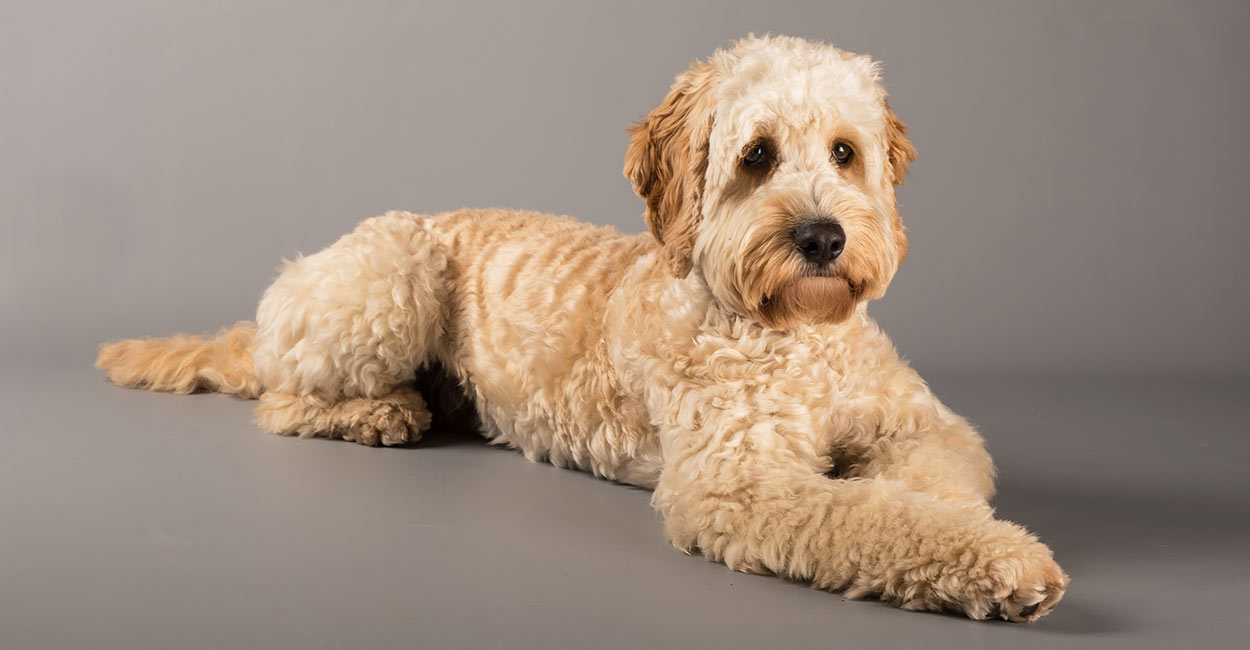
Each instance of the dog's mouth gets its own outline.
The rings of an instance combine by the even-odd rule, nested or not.
[[[846,281],[852,297],[857,300],[862,296],[865,288],[865,282],[847,278]]]
[[[853,279],[845,276],[836,274],[830,271],[823,272],[812,272],[801,279],[807,282],[820,282],[824,280],[831,282],[844,283],[851,297],[857,300],[864,294],[868,285],[866,281]],[[765,307],[776,301],[779,295],[791,287],[786,286],[773,293],[763,296],[760,302],[760,307]]]
[[[826,280],[845,283],[850,292],[852,297],[859,298],[864,292],[868,283],[863,280],[853,278],[831,269],[810,270],[804,277],[811,278],[826,279]]]
[[[857,299],[864,293],[866,286],[866,281],[854,279],[839,272],[832,267],[813,267],[808,269],[804,277],[813,278],[825,278],[837,281],[845,282],[852,296]],[[772,296],[764,298],[767,300]]]
[[[799,322],[818,323],[839,322],[848,317],[867,290],[867,283],[833,272],[821,274],[808,274],[791,281],[761,299],[758,310],[764,322],[776,328]]]

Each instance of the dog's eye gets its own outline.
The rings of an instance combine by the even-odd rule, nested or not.
[[[771,154],[767,146],[763,143],[753,143],[747,150],[742,159],[742,163],[745,167],[752,168],[758,168],[770,163]]]
[[[832,149],[832,159],[839,165],[845,165],[850,162],[854,155],[854,151],[849,144],[842,142],[836,142]]]

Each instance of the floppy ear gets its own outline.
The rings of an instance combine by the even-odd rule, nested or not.
[[[712,124],[712,98],[713,70],[709,63],[700,61],[678,77],[664,101],[643,120],[630,129],[631,138],[626,154],[624,174],[631,182],[635,191],[646,203],[645,217],[648,228],[662,245],[661,254],[675,275],[685,277],[692,265],[691,257],[697,227],[701,218],[703,188],[708,160],[708,147]]]
[[[886,120],[887,155],[892,174],[892,181],[895,186],[902,185],[908,165],[916,159],[917,153],[913,145],[907,138],[907,127],[897,116],[886,101],[885,106],[887,115]]]
[[[892,110],[886,102],[886,121],[887,156],[893,185],[898,186],[903,184],[908,165],[916,159],[917,153],[914,147],[906,137],[907,127]],[[900,264],[906,257],[908,250],[908,241],[905,227],[895,205],[892,223],[896,247],[899,253]]]

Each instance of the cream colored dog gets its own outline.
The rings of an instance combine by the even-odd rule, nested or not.
[[[649,234],[629,236],[562,217],[501,210],[465,210],[432,216],[394,212],[371,219],[322,252],[289,262],[259,303],[256,327],[244,322],[216,337],[125,341],[102,347],[97,364],[118,384],[178,392],[206,389],[259,398],[259,426],[284,435],[340,437],[370,445],[396,445],[416,441],[432,417],[413,382],[443,367],[471,399],[488,439],[520,449],[527,457],[652,489],[670,542],[746,572],[768,572],[860,597],[875,596],[908,609],[959,611],[973,618],[1037,619],[1055,607],[1069,581],[1046,547],[1021,527],[992,517],[993,467],[979,434],[939,402],[866,313],[866,302],[883,295],[908,247],[893,194],[914,154],[904,126],[889,108],[874,61],[826,46],[788,37],[748,38],[680,75],[663,103],[632,129],[624,172],[645,202]]]

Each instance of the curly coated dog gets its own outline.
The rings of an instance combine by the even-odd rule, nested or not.
[[[681,74],[660,106],[632,128],[624,172],[644,202],[648,233],[634,236],[560,217],[506,210],[463,210],[430,216],[393,212],[368,220],[325,250],[286,263],[259,303],[255,325],[243,322],[215,336],[130,340],[102,346],[97,364],[119,385],[177,392],[212,390],[258,399],[257,421],[264,430],[286,435],[339,437],[371,446],[416,442],[432,417],[418,386],[426,374],[444,374],[467,395],[485,436],[535,459],[652,489],[668,540],[683,551],[698,551],[739,571],[772,573],[857,597],[876,597],[907,609],[953,611],[978,619],[1034,620],[1053,610],[1069,581],[1048,548],[1020,526],[992,517],[993,466],[982,439],[967,422],[940,403],[867,314],[866,303],[884,294],[908,248],[894,193],[915,153],[903,124],[891,110],[872,59],[794,37],[747,37]]]

